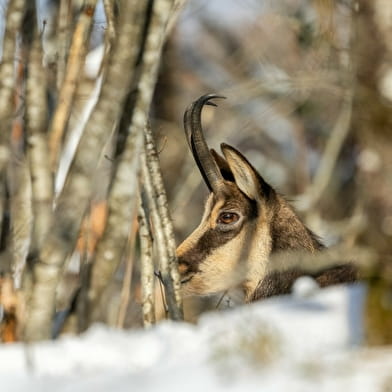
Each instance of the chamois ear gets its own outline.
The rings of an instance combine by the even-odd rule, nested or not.
[[[211,154],[213,157],[217,165],[218,166],[223,178],[228,181],[235,182],[233,174],[225,158],[218,154],[214,149],[210,149]]]
[[[234,181],[241,191],[252,200],[259,200],[264,198],[268,198],[273,191],[272,187],[267,183],[264,180],[244,156],[236,149],[224,143],[221,144],[221,149],[226,159],[228,165],[234,177]]]

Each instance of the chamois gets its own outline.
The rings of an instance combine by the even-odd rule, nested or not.
[[[239,151],[227,144],[221,143],[222,156],[209,148],[204,138],[201,123],[201,113],[204,105],[217,106],[210,100],[223,97],[212,93],[201,97],[190,105],[184,115],[184,127],[188,143],[198,167],[210,193],[205,205],[205,210],[200,225],[177,247],[177,253],[182,286],[184,294],[204,295],[216,293],[234,287],[240,287],[243,291],[247,302],[274,295],[289,293],[296,278],[303,275],[310,275],[322,286],[355,280],[356,271],[351,264],[340,265],[308,274],[296,265],[290,266],[290,261],[288,256],[288,266],[282,271],[274,271],[272,257],[279,252],[287,252],[291,251],[315,253],[323,249],[322,243],[303,223],[285,199],[274,190]]]

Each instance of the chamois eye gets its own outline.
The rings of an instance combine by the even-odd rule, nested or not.
[[[221,212],[219,216],[217,222],[219,224],[226,224],[224,225],[232,224],[238,221],[239,220],[239,216],[237,213],[229,212]]]

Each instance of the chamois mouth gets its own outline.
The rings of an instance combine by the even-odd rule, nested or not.
[[[182,280],[181,279],[181,284],[184,284],[189,282],[190,281],[191,281],[195,274],[193,274],[191,275],[186,278]]]

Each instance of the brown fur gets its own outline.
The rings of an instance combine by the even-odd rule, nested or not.
[[[252,295],[251,301],[252,301],[277,295],[288,294],[291,292],[293,285],[298,278],[302,276],[310,276],[318,283],[321,288],[335,284],[353,282],[357,279],[357,270],[355,266],[349,263],[348,263],[326,269],[315,273],[311,273],[298,269],[289,269],[285,271],[273,272],[266,275]]]
[[[273,245],[272,252],[292,250],[306,250],[312,252],[317,250],[321,250],[323,246],[319,239],[305,226],[292,208],[281,196],[277,196],[273,209],[273,217],[271,223],[271,236],[273,240]]]

